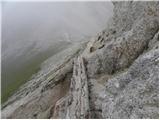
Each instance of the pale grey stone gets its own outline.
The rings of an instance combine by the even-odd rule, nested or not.
[[[114,13],[113,17],[109,22],[105,29],[94,37],[85,45],[79,45],[49,59],[42,65],[42,70],[34,76],[32,80],[29,81],[24,85],[3,105],[2,114],[2,118],[81,118],[128,118],[132,119],[141,118],[159,118],[159,80],[158,75],[159,71],[159,31],[158,33],[159,25],[159,1],[124,1],[118,2],[113,2],[114,6]],[[53,63],[57,60],[56,64]]]

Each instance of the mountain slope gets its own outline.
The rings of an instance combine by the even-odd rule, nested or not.
[[[4,106],[2,113],[2,118],[159,118],[159,95],[158,91],[159,85],[158,71],[159,65],[159,55],[158,48],[159,33],[158,31],[159,21],[158,9],[159,5],[158,1],[150,1],[146,2],[136,1],[137,2],[130,1],[125,2],[113,2],[114,6],[114,15],[105,30],[94,37],[86,44],[76,46],[77,50],[71,49],[75,52],[69,52],[73,54],[66,58],[59,65],[55,66],[46,67],[47,74],[40,74],[34,77],[34,80],[29,81],[26,85],[21,88]],[[29,88],[30,85],[33,86]]]

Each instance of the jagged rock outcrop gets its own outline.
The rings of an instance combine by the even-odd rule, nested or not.
[[[72,76],[71,82],[69,94],[70,98],[69,99],[69,105],[67,109],[66,119],[67,118],[80,118],[90,118],[89,100],[88,85],[88,81],[85,66],[83,58],[80,56],[74,63],[73,74],[73,78]]]
[[[73,76],[72,76],[70,84],[70,88],[68,96],[65,97],[56,102],[54,117],[59,118],[70,118],[74,119],[79,118],[90,118],[89,98],[88,87],[88,81],[85,66],[83,58],[80,55],[74,62],[73,72]],[[60,110],[61,112],[58,111]]]
[[[39,77],[35,76],[35,79],[30,81],[6,102],[2,112],[2,117],[5,118],[159,118],[159,80],[158,76],[159,70],[159,31],[159,1],[124,1],[122,2],[113,2],[114,6],[114,14],[106,29],[90,40],[84,50],[79,50],[65,59],[59,66],[52,69],[47,69],[50,65],[46,67],[47,71],[47,75],[42,76],[40,73]],[[30,87],[33,89],[28,89],[30,84],[34,84],[39,87]]]
[[[112,24],[96,38],[90,49],[95,49],[93,54],[90,55],[88,59],[88,65],[89,76],[94,76],[101,73],[105,73],[112,74],[116,71],[128,67],[147,47],[149,42],[158,31],[158,4],[155,2],[133,2],[129,1],[131,2],[120,2],[116,3],[114,11],[115,11],[113,18]],[[103,44],[103,49],[100,45],[98,48],[94,46],[97,45],[97,42],[101,43],[102,46]]]

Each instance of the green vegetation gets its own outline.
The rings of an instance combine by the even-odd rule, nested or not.
[[[28,61],[23,64],[22,64],[18,67],[16,67],[18,64],[18,62],[16,63],[17,65],[13,65],[15,66],[11,68],[13,69],[8,69],[4,68],[7,66],[2,66],[2,71],[1,75],[2,80],[1,95],[1,102],[4,103],[8,98],[10,96],[22,85],[27,81],[31,79],[32,75],[36,73],[40,70],[40,66],[46,59],[60,51],[61,51],[67,47],[68,47],[69,44],[64,43],[64,44],[58,47],[57,49],[53,48],[49,49],[46,51],[40,53],[33,57]],[[25,61],[25,56],[21,61]]]

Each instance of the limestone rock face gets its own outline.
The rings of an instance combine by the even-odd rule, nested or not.
[[[56,65],[52,65],[54,61],[59,61],[56,59],[52,59],[48,60],[40,73],[34,76],[34,78],[21,87],[3,106],[2,113],[2,118],[71,118],[80,118],[78,119],[87,118],[129,118],[133,119],[140,118],[159,118],[159,79],[158,75],[159,71],[159,26],[159,1],[128,1],[124,2],[113,2],[114,6],[114,15],[104,30],[96,36],[92,38],[89,42],[82,47],[79,45],[73,50],[69,52],[65,52],[66,57],[63,59],[59,59],[61,62]]]
[[[90,118],[89,100],[88,87],[88,81],[87,77],[86,72],[84,61],[82,57],[78,57],[78,58],[74,63],[73,74],[73,78],[72,76],[71,82],[69,94],[70,97],[68,103],[69,101],[69,105],[67,109],[67,113],[66,118],[76,118],[74,119],[79,118],[79,119],[82,118]]]
[[[98,38],[93,41],[96,45],[98,41],[100,43],[104,46],[99,48],[95,47],[95,44],[92,44],[90,49],[94,49],[94,52],[92,50],[89,52],[93,53],[88,59],[88,63],[87,68],[88,68],[89,76],[93,77],[97,74],[104,73],[112,74],[116,71],[120,69],[123,69],[129,66],[148,46],[149,42],[158,31],[158,24],[159,26],[158,17],[158,6],[157,2],[133,2],[129,1],[131,2],[120,2],[116,3],[114,11],[115,11],[113,18],[112,24],[104,31],[99,35],[98,34]]]
[[[158,118],[159,103],[158,101],[159,95],[158,91],[159,85],[158,86],[159,81],[158,74],[158,57],[159,59],[158,53],[158,49],[155,49],[148,52],[141,56],[129,67],[128,71],[126,71],[119,75],[111,79],[106,83],[106,87],[105,94],[106,96],[104,101],[103,102],[103,106],[102,113],[104,118],[114,118],[114,119],[118,118],[122,119],[131,118]]]

